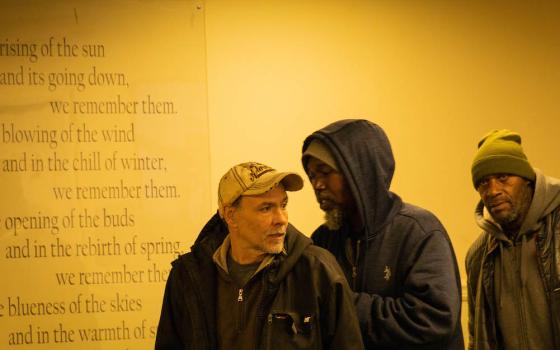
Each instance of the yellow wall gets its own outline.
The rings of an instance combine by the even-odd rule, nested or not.
[[[200,1],[120,1],[110,2],[61,0],[55,2],[33,1],[0,1],[0,194],[0,349],[140,349],[153,348],[165,283],[172,259],[191,246],[193,233],[203,225],[211,208],[210,200],[204,14]],[[118,107],[109,113],[106,107],[115,102]]]
[[[464,280],[464,258],[469,245],[479,233],[473,219],[473,210],[478,198],[470,179],[470,165],[479,137],[493,128],[510,128],[522,134],[526,152],[533,165],[552,175],[560,176],[560,164],[554,151],[558,146],[560,90],[558,64],[560,60],[558,4],[527,5],[511,3],[423,1],[232,1],[208,0],[206,4],[206,21],[212,194],[220,177],[230,164],[246,160],[256,160],[303,173],[299,159],[302,141],[309,133],[339,118],[360,117],[372,120],[383,127],[391,140],[397,163],[392,189],[409,202],[423,206],[435,212],[450,232]],[[308,182],[303,191],[292,195],[289,209],[291,222],[308,234],[321,222],[321,215]]]
[[[73,245],[92,239],[117,236],[125,244],[135,236],[144,241],[172,240],[181,242],[180,251],[186,251],[195,240],[198,230],[216,208],[217,183],[222,174],[234,163],[251,160],[302,173],[300,154],[302,141],[308,134],[335,120],[348,117],[369,119],[383,126],[392,142],[397,164],[392,189],[409,202],[425,207],[436,213],[450,232],[464,280],[464,255],[479,231],[473,220],[473,209],[478,199],[469,179],[470,163],[479,137],[492,128],[510,128],[523,134],[525,149],[533,165],[552,175],[560,176],[560,166],[554,153],[560,122],[558,113],[560,44],[559,4],[528,5],[511,3],[420,1],[231,1],[227,0],[187,1],[143,1],[123,0],[101,6],[95,1],[53,3],[5,1],[0,4],[0,44],[16,38],[42,43],[52,37],[105,44],[107,58],[59,58],[34,62],[18,57],[0,57],[0,73],[23,68],[46,72],[88,70],[94,65],[126,74],[130,86],[90,87],[82,93],[70,85],[51,92],[43,86],[0,86],[0,123],[30,128],[49,127],[58,130],[85,119],[91,129],[135,126],[136,140],[123,144],[85,145],[71,142],[59,148],[65,158],[74,158],[81,152],[161,153],[169,166],[156,172],[82,173],[23,172],[16,174],[0,170],[0,225],[9,217],[51,212],[62,216],[73,208],[96,211],[129,209],[135,213],[135,227],[77,228],[54,237],[46,232],[22,232],[17,236],[0,226],[0,271],[7,280],[0,292],[0,348],[5,348],[10,333],[30,329],[53,335],[60,323],[67,329],[110,327],[126,319],[130,330],[156,326],[164,282],[139,286],[64,287],[55,283],[55,272],[111,270],[124,264],[146,270],[153,263],[144,256],[88,257],[68,256],[66,260],[52,257],[48,260],[6,257],[7,247],[29,242],[49,246],[58,238]],[[159,119],[119,115],[118,120],[81,115],[54,116],[48,104],[49,100],[90,98],[98,100],[119,94],[138,101],[149,93],[174,102],[179,113]],[[143,184],[153,176],[179,187],[181,196],[174,199],[88,202],[55,200],[51,193],[53,185],[107,184],[121,178]],[[128,293],[130,298],[142,299],[143,310],[125,313],[97,312],[58,316],[32,317],[9,316],[8,298],[19,296],[27,301],[71,301],[94,294],[108,303],[115,293]],[[322,222],[322,216],[308,183],[302,191],[292,194],[289,208],[291,222],[308,235]],[[149,332],[125,341],[73,342],[38,344],[36,337],[25,348],[57,349],[61,348],[116,349],[152,346],[153,336]],[[3,142],[0,160],[28,156],[46,157],[53,151],[44,144],[21,145]],[[153,258],[160,268],[168,267],[176,252],[165,252]]]

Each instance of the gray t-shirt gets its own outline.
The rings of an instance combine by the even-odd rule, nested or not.
[[[235,284],[240,288],[244,287],[246,283],[250,280],[254,273],[258,268],[262,262],[258,262],[249,264],[239,264],[232,258],[230,254],[227,254],[227,262],[229,275]]]

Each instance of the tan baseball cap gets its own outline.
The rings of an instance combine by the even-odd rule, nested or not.
[[[266,165],[255,162],[249,162],[236,165],[229,169],[227,173],[223,175],[219,183],[218,196],[219,213],[223,218],[223,211],[226,206],[230,205],[242,195],[257,195],[265,193],[276,187],[280,183],[282,183],[286,191],[299,191],[303,186],[303,180],[297,173],[289,172],[280,172]]]

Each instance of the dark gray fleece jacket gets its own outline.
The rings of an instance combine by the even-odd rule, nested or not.
[[[461,304],[461,283],[455,255],[449,238],[445,229],[437,218],[427,210],[402,202],[401,198],[389,190],[395,166],[392,150],[386,135],[378,125],[365,120],[342,120],[315,132],[304,141],[303,152],[313,139],[319,139],[329,148],[349,187],[365,226],[361,247],[357,247],[357,270],[354,270],[346,252],[348,238],[351,234],[347,225],[336,231],[332,231],[322,224],[312,235],[315,244],[328,249],[336,256],[355,292],[355,301],[366,349],[464,349],[460,320]]]

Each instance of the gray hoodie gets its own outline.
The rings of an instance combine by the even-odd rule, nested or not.
[[[478,225],[495,238],[499,246],[494,266],[494,305],[496,305],[496,321],[501,335],[500,339],[505,349],[554,349],[554,342],[550,311],[543,283],[542,273],[538,262],[536,233],[544,226],[544,218],[560,205],[560,180],[545,176],[537,170],[534,195],[526,217],[517,236],[512,239],[508,238],[501,228],[491,217],[480,201],[476,209],[476,216]]]

